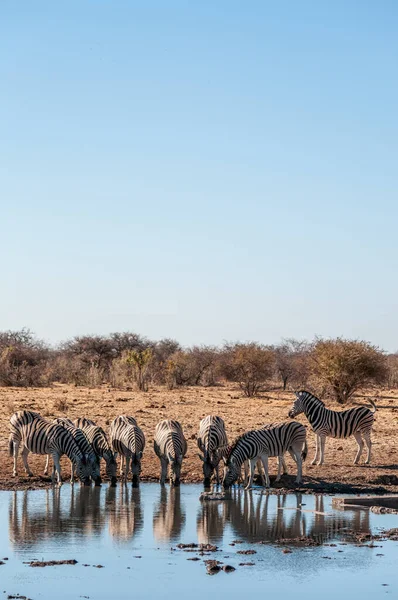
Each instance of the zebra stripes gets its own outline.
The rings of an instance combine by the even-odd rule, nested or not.
[[[168,466],[171,470],[170,481],[172,485],[178,486],[180,483],[181,467],[183,459],[187,451],[187,443],[183,433],[182,428],[179,422],[175,420],[163,420],[157,424],[155,429],[154,446],[154,450],[156,454],[160,459],[161,467],[160,484],[164,484],[167,476]]]
[[[223,484],[225,488],[229,488],[240,475],[242,464],[249,459],[250,466],[250,477],[246,489],[250,488],[252,484],[255,464],[259,457],[264,467],[266,488],[270,486],[268,471],[268,458],[274,456],[282,457],[288,451],[297,464],[297,474],[296,483],[302,483],[302,461],[305,460],[307,454],[306,433],[304,426],[297,422],[290,422],[281,424],[274,424],[261,429],[249,431],[238,438],[229,452],[225,466]],[[279,477],[281,464],[279,464],[278,478]]]
[[[103,429],[90,420],[85,418],[78,418],[73,423],[75,427],[82,429],[98,458],[104,458],[106,465],[106,472],[108,477],[111,481],[112,486],[116,485],[117,478],[116,477],[116,459],[108,440],[106,434]]]
[[[364,438],[367,446],[367,458],[364,464],[369,464],[371,459],[371,434],[376,406],[371,400],[373,411],[366,407],[357,407],[342,411],[335,411],[327,409],[321,400],[309,392],[303,390],[296,392],[296,399],[289,413],[289,417],[296,417],[299,413],[304,413],[316,435],[316,449],[315,456],[311,464],[318,464],[320,465],[324,463],[324,453],[326,437],[341,438],[355,437],[358,447],[357,453],[353,464],[358,464],[364,445],[362,437]]]
[[[80,446],[90,465],[91,471],[91,477],[95,483],[95,485],[101,485],[100,466],[98,458],[92,446],[88,440],[86,435],[81,429],[74,426],[72,421],[65,417],[53,419],[53,422],[65,427],[71,434],[75,440]],[[75,466],[74,462],[71,462],[71,484],[74,484]],[[47,475],[48,473],[49,455],[47,455],[47,460],[44,474]]]
[[[228,441],[224,421],[221,417],[217,416],[208,415],[200,421],[197,443],[200,450],[203,454],[197,454],[203,463],[204,486],[209,488],[211,477],[215,471],[217,484],[219,481],[219,463],[221,459],[225,454],[228,448]]]
[[[75,463],[78,478],[86,484],[90,483],[91,468],[82,448],[72,435],[64,426],[54,423],[49,423],[40,417],[32,418],[32,413],[17,413],[11,417],[10,424],[11,432],[9,442],[9,449],[14,458],[14,476],[17,476],[17,462],[19,447],[22,446],[22,455],[25,471],[29,476],[33,476],[29,466],[27,458],[29,453],[40,454],[51,454],[54,462],[52,477],[54,482],[56,472],[58,485],[62,484],[60,461],[61,455],[66,454],[70,460]]]
[[[127,481],[131,459],[132,482],[134,486],[139,484],[139,479],[141,471],[141,461],[145,445],[145,438],[144,434],[137,424],[133,417],[123,415],[115,418],[110,427],[110,436],[112,448],[115,452],[120,454],[121,458],[120,474],[123,478],[124,462],[125,466],[124,478]]]

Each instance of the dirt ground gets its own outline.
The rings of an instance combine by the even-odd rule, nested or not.
[[[146,393],[134,391],[121,391],[108,388],[92,389],[55,384],[52,388],[0,388],[0,489],[31,489],[50,486],[48,478],[41,477],[46,457],[30,455],[29,461],[33,471],[37,476],[30,478],[25,476],[21,457],[19,461],[19,477],[12,478],[12,460],[8,454],[9,416],[18,409],[33,409],[49,420],[57,416],[67,416],[73,419],[79,416],[89,417],[108,431],[110,423],[115,416],[123,414],[133,415],[145,434],[147,443],[143,461],[142,481],[158,481],[160,466],[153,450],[153,432],[158,421],[167,418],[175,418],[181,422],[188,444],[188,452],[183,464],[182,473],[183,482],[202,482],[202,464],[197,455],[196,436],[200,419],[209,414],[219,415],[224,418],[230,441],[247,430],[261,426],[266,423],[288,420],[287,414],[293,402],[293,393],[274,391],[254,399],[246,399],[239,390],[231,386],[206,388],[185,388],[170,391],[164,388],[155,388]],[[315,449],[314,433],[307,426],[309,455],[304,467],[304,484],[302,490],[309,493],[324,492],[339,493],[360,492],[375,493],[398,492],[398,453],[397,440],[398,418],[398,390],[385,390],[377,400],[377,404],[384,407],[377,410],[373,433],[373,458],[371,466],[353,465],[356,449],[355,439],[341,440],[328,439],[326,443],[325,462],[324,466],[310,466]],[[284,476],[277,489],[293,489],[295,469],[292,460],[288,456],[289,476]],[[70,473],[69,462],[63,457],[62,462],[64,480]],[[366,403],[366,396],[375,398],[365,391],[356,401]],[[270,472],[276,474],[276,459],[271,459]],[[308,426],[305,416],[300,414],[296,419]],[[328,407],[339,410],[339,406],[332,403]]]

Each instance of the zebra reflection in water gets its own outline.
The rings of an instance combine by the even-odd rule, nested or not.
[[[364,532],[370,532],[369,511],[362,511],[325,513],[324,496],[315,496],[314,512],[301,505],[309,497],[296,494],[296,506],[286,506],[287,496],[273,496],[266,494],[260,494],[257,498],[238,489],[235,496],[227,505],[226,521],[230,523],[237,537],[243,541],[252,542],[272,542],[283,539],[290,540],[300,537],[308,537],[322,543],[339,536],[347,537],[346,529]]]
[[[197,514],[197,535],[198,543],[203,544],[218,544],[222,542],[224,531],[226,516],[226,512],[227,502],[209,502],[201,502],[201,504]]]
[[[160,541],[171,541],[180,540],[181,534],[186,521],[186,514],[181,501],[181,491],[180,487],[175,487],[167,488],[163,486],[160,489],[160,499],[154,510],[153,521],[153,534],[155,538]]]
[[[28,490],[13,493],[9,503],[9,538],[13,546],[17,548],[38,547],[50,538],[83,537],[100,534],[104,529],[106,517],[100,502],[101,496],[100,488],[83,487],[75,488],[71,485],[69,494],[65,495],[65,490],[61,491],[57,488],[44,490],[45,500],[39,504],[30,502],[35,496]]]
[[[144,521],[143,512],[143,508],[141,502],[141,493],[139,488],[134,488],[128,485],[121,485],[119,489],[112,487],[108,487],[106,494],[106,511],[109,516],[109,532],[111,536],[121,542],[131,541],[137,533],[142,530]]]

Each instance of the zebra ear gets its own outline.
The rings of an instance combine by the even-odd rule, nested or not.
[[[203,456],[199,453],[198,452],[198,457],[199,457],[201,461],[205,462],[205,460]]]
[[[168,459],[169,463],[175,462],[174,461],[174,460],[171,454],[172,453],[168,453]]]

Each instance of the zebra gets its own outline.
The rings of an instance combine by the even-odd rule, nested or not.
[[[219,484],[219,463],[221,459],[225,454],[228,447],[228,441],[224,421],[221,417],[209,415],[200,420],[199,429],[197,440],[198,447],[203,454],[197,454],[203,463],[204,486],[209,488],[211,477],[215,471],[217,484]]]
[[[84,418],[77,418],[74,422],[75,427],[81,428],[92,446],[96,455],[100,458],[104,458],[106,465],[106,473],[111,482],[111,486],[115,486],[117,481],[116,474],[116,458],[112,450],[105,432],[102,428],[96,425],[94,421]]]
[[[316,435],[316,449],[314,458],[311,464],[323,465],[324,461],[324,453],[326,437],[341,438],[347,438],[353,435],[359,447],[353,464],[358,464],[364,445],[362,438],[364,438],[367,446],[367,458],[364,464],[369,464],[371,459],[371,433],[374,420],[374,415],[377,409],[376,405],[370,400],[373,410],[365,406],[357,407],[342,411],[334,411],[326,408],[324,402],[309,392],[302,390],[295,393],[296,398],[292,407],[288,414],[291,418],[296,417],[299,413],[304,413]]]
[[[183,433],[182,428],[179,422],[175,420],[163,420],[157,424],[155,429],[154,444],[154,451],[159,458],[161,466],[160,482],[163,486],[167,477],[168,465],[171,469],[170,480],[170,484],[177,486],[180,484],[181,467],[183,459],[187,451],[187,443]]]
[[[268,457],[273,456],[282,456],[287,450],[297,463],[297,474],[296,483],[302,483],[302,462],[307,455],[306,431],[304,426],[295,421],[287,423],[274,424],[265,428],[247,432],[238,438],[233,445],[228,455],[224,470],[223,486],[228,489],[240,475],[242,464],[248,459],[250,463],[250,477],[245,489],[250,489],[252,485],[254,472],[254,465],[260,457],[265,473],[265,483],[266,487],[270,486],[268,471]],[[280,476],[280,462],[277,481]]]
[[[101,485],[100,466],[98,457],[84,432],[79,428],[75,427],[72,421],[69,418],[64,417],[55,419],[52,421],[66,428],[71,433],[75,440],[79,443],[91,466],[91,476],[96,486]],[[71,463],[71,484],[74,484],[75,466],[73,460]],[[48,476],[49,456],[48,454],[44,474]]]
[[[123,477],[124,461],[125,463],[125,471],[124,475],[126,482],[129,473],[130,459],[131,459],[132,482],[134,486],[138,486],[141,469],[141,461],[145,445],[145,438],[144,434],[137,424],[133,417],[123,415],[115,418],[111,424],[110,429],[110,436],[112,449],[121,456],[120,476]]]
[[[17,473],[16,465],[20,445],[23,447],[22,456],[26,473],[30,476],[34,476],[28,464],[27,457],[30,452],[37,454],[51,454],[54,462],[52,477],[54,483],[56,472],[58,485],[62,485],[60,461],[60,456],[66,454],[70,460],[76,464],[77,476],[86,485],[90,484],[91,467],[84,452],[79,443],[75,440],[70,432],[63,426],[55,423],[51,423],[41,418],[36,418],[18,426],[17,434],[12,433],[19,416],[12,415],[11,433],[9,443],[9,447],[10,455],[14,455],[14,477]]]
[[[13,477],[17,476],[17,463],[20,441],[21,443],[21,435],[20,431],[21,427],[37,419],[42,419],[41,415],[37,412],[26,410],[22,410],[14,413],[10,418],[9,455],[13,457],[14,461],[13,470]]]

